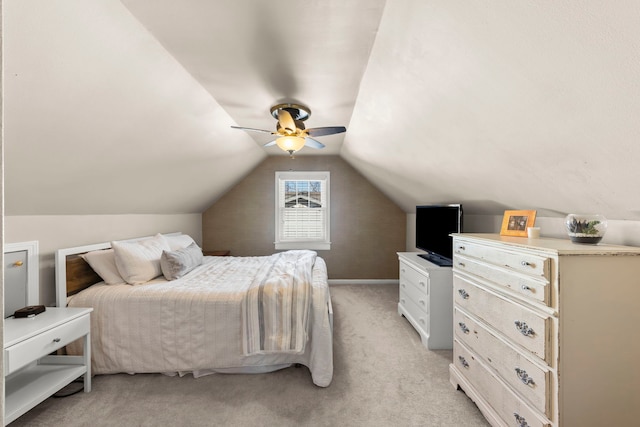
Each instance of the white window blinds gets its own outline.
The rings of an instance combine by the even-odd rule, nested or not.
[[[329,241],[329,172],[276,172],[276,249],[328,249]]]

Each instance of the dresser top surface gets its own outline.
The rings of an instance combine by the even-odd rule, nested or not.
[[[600,255],[607,254],[630,255],[640,255],[640,247],[623,246],[603,244],[580,244],[571,242],[569,239],[547,238],[535,238],[504,236],[498,234],[466,233],[452,235],[460,239],[479,240],[484,243],[491,244],[509,245],[536,250],[544,250],[554,252],[563,255]]]

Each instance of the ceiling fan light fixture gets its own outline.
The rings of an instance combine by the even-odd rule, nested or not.
[[[289,154],[293,159],[293,154],[301,149],[305,146],[316,149],[322,149],[326,146],[313,138],[317,137],[336,134],[345,132],[346,128],[343,126],[318,127],[307,129],[303,122],[309,117],[310,113],[309,108],[298,104],[292,104],[288,103],[274,105],[271,109],[272,116],[277,119],[276,128],[275,132],[262,129],[235,126],[231,126],[232,128],[255,132],[267,133],[273,135],[277,135],[276,139],[264,144],[265,147],[270,147],[276,145],[281,149]]]
[[[301,137],[293,136],[284,136],[276,139],[276,145],[283,150],[287,152],[291,155],[299,150],[304,147],[305,143],[305,139]]]
[[[271,107],[270,111],[273,117],[277,120],[279,119],[279,114],[281,110],[285,110],[290,113],[290,114],[294,120],[304,121],[310,117],[311,113],[309,108],[300,104],[290,103],[281,103],[283,104],[278,104]]]

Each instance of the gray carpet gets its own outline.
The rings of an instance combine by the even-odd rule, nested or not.
[[[65,398],[50,398],[14,422],[10,426],[218,426],[489,426],[480,412],[464,393],[453,388],[448,379],[448,366],[452,357],[452,351],[428,351],[421,344],[419,336],[406,320],[397,314],[398,286],[382,285],[339,285],[331,288],[334,311],[334,377],[330,388],[320,388],[313,385],[307,368],[290,368],[269,374],[249,375],[212,375],[195,379],[191,376],[175,377],[152,374],[95,376],[92,393],[79,393]]]

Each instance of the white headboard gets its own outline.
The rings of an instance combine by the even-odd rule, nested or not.
[[[72,294],[101,280],[100,279],[92,283],[86,281],[92,277],[92,274],[85,274],[89,271],[93,273],[93,277],[97,276],[84,260],[78,256],[91,251],[102,250],[111,248],[111,242],[98,243],[70,248],[56,250],[55,257],[56,293],[56,305],[64,308],[67,304],[67,297]],[[140,237],[118,241],[135,241],[153,237],[153,236]],[[180,232],[163,234],[169,236],[183,234]],[[84,277],[79,278],[75,276],[79,271]],[[71,274],[68,276],[68,269]]]

